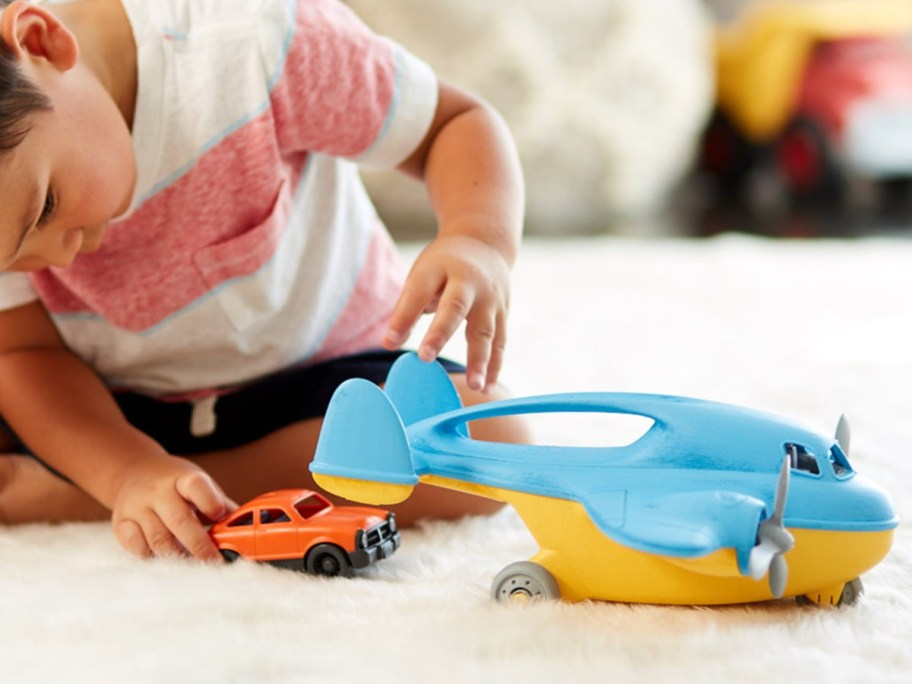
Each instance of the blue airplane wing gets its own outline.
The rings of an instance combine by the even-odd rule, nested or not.
[[[735,548],[740,571],[746,574],[748,557],[751,549],[756,544],[758,526],[767,514],[767,505],[760,499],[733,490],[706,490],[674,493],[654,491],[591,493],[583,503],[592,519],[604,534],[625,546],[649,553],[682,558],[696,558],[724,548]]]

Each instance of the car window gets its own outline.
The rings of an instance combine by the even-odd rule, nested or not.
[[[230,521],[227,525],[229,527],[234,527],[249,526],[253,524],[253,513],[254,512],[250,511],[245,513]]]
[[[260,524],[272,524],[285,522],[289,522],[290,518],[284,510],[277,508],[272,508],[268,509],[260,509]]]
[[[302,518],[307,519],[319,512],[330,506],[329,502],[316,494],[310,494],[299,501],[295,504],[295,508]]]

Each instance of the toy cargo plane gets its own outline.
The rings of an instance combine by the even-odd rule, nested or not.
[[[482,495],[512,504],[541,548],[531,560],[511,564],[493,580],[492,595],[499,600],[524,600],[541,597],[578,601],[588,599],[643,603],[708,605],[762,601],[787,595],[818,604],[851,604],[861,592],[860,576],[888,553],[898,519],[888,496],[880,487],[853,470],[848,461],[848,426],[842,419],[834,439],[776,416],[730,405],[682,397],[604,392],[563,394],[505,400],[464,409],[443,367],[406,354],[392,367],[384,390],[366,380],[350,380],[339,387],[329,407],[311,469],[318,484],[336,495],[377,505],[404,501],[418,482]],[[559,412],[600,412],[643,416],[654,422],[640,438],[627,446],[561,447],[483,442],[470,438],[469,422],[498,416]]]

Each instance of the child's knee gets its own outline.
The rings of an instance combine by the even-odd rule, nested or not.
[[[468,425],[473,438],[483,441],[523,444],[532,443],[532,435],[527,416],[522,415],[509,415],[495,418],[473,421]],[[451,379],[456,387],[464,406],[471,406],[510,398],[509,394],[504,387],[498,384],[485,393],[468,388],[464,374],[451,374]]]

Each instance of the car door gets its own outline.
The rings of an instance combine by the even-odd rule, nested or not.
[[[275,505],[257,509],[255,515],[257,556],[264,560],[295,557],[300,555],[296,528],[289,513],[280,507]]]

